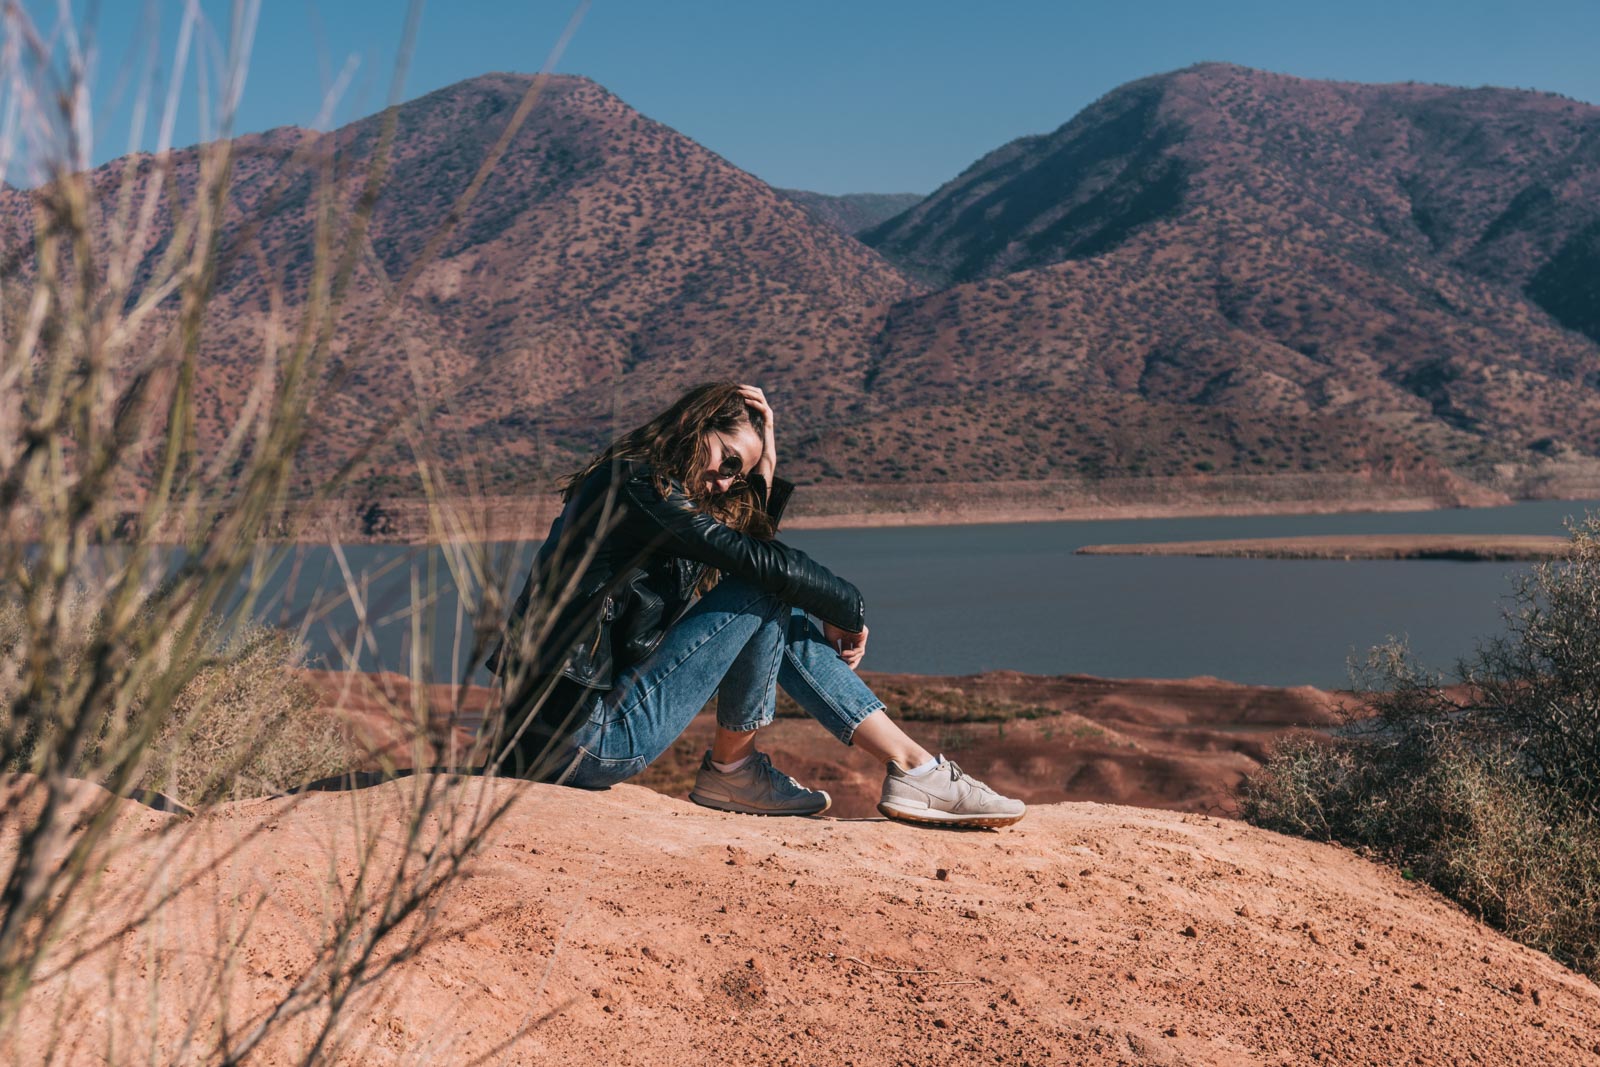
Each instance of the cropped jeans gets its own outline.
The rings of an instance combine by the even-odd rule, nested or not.
[[[716,693],[718,725],[731,731],[752,731],[773,721],[778,686],[843,743],[848,745],[858,724],[885,706],[839,655],[806,614],[741,579],[726,576],[668,629],[653,654],[622,673],[611,691],[595,693],[586,721],[569,737],[558,760],[560,783],[586,788],[604,788],[638,774],[665,750]]]

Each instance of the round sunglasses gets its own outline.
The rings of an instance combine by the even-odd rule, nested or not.
[[[744,468],[742,457],[731,447],[727,441],[719,436],[718,439],[723,449],[723,457],[716,469],[716,477],[721,478],[728,478],[737,483],[745,481],[749,474]]]

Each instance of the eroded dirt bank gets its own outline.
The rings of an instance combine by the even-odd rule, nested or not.
[[[433,945],[397,963],[378,996],[361,996],[350,1011],[343,1062],[702,1063],[881,1064],[1600,1064],[1600,989],[1545,957],[1502,938],[1428,891],[1350,853],[1205,816],[1092,804],[1043,805],[1008,832],[944,833],[877,821],[763,819],[714,813],[633,785],[595,793],[478,778],[457,785],[461,801],[517,795],[463,881],[436,899]],[[133,893],[237,847],[211,880],[180,896],[161,922],[41,984],[30,999],[13,1063],[39,1062],[50,1040],[61,1063],[98,1063],[111,1026],[128,1058],[168,1063],[191,1020],[206,1034],[220,1002],[201,993],[225,930],[242,938],[227,1004],[233,1026],[247,1022],[301,975],[328,906],[326,872],[348,874],[351,825],[398,808],[404,781],[368,790],[225,807],[176,859],[157,831],[173,817],[130,811],[130,841],[100,884]],[[293,1042],[265,1047],[260,1062],[284,1062]],[[88,937],[115,907],[75,932]],[[240,843],[246,829],[266,823],[272,829]]]
[[[1209,678],[1178,680],[1105,679],[1080,675],[1044,676],[1008,671],[951,677],[866,672],[861,675],[916,738],[954,759],[975,776],[1030,803],[1087,800],[1217,814],[1232,812],[1231,790],[1263,761],[1274,740],[1290,730],[1332,726],[1341,695],[1309,687],[1248,686]],[[784,771],[833,795],[832,814],[849,818],[876,814],[882,770],[861,752],[843,746],[783,698],[778,719],[761,732],[758,743]],[[308,672],[330,710],[353,719],[367,739],[383,739],[391,708],[408,720],[411,706],[409,683],[399,676]],[[685,798],[715,726],[710,711],[700,714],[675,744],[639,779],[639,783]],[[473,725],[493,694],[475,686],[463,692],[464,724]],[[450,705],[447,687],[434,686],[429,698],[438,706]],[[410,757],[402,746],[389,744],[390,753],[405,763]]]

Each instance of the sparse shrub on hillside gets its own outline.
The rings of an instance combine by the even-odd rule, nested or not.
[[[1517,609],[1508,616],[1508,633],[1489,642],[1472,666],[1469,680],[1481,691],[1481,703],[1500,734],[1518,739],[1528,775],[1554,788],[1596,816],[1600,816],[1600,519],[1597,515],[1574,530],[1571,556],[1561,563],[1541,565],[1519,581],[1515,593]]]
[[[1266,828],[1366,849],[1413,872],[1508,934],[1592,976],[1600,975],[1600,691],[1600,516],[1573,528],[1571,558],[1537,566],[1515,585],[1506,634],[1487,641],[1474,657],[1459,665],[1454,686],[1418,668],[1402,643],[1374,648],[1361,675],[1361,695],[1339,737],[1303,735],[1280,744],[1267,763],[1240,788],[1242,817]]]

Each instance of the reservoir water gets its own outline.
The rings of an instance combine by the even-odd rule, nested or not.
[[[1495,508],[1421,512],[1096,521],[788,532],[782,537],[862,588],[871,633],[865,668],[886,671],[957,675],[994,669],[1154,678],[1208,675],[1246,683],[1346,685],[1349,659],[1390,636],[1405,637],[1423,664],[1447,669],[1484,637],[1498,632],[1514,576],[1531,565],[1440,561],[1311,561],[1077,556],[1082,544],[1362,533],[1563,534],[1563,520],[1600,507],[1600,502],[1554,501]],[[434,678],[461,677],[470,639],[455,630],[455,585],[439,550],[399,546],[350,546],[342,566],[328,547],[294,549],[268,585],[268,619],[302,628],[320,665],[406,671],[410,660],[413,589],[423,590],[429,613]],[[519,587],[535,545],[491,546]],[[358,589],[372,638],[355,646],[357,609],[344,597],[346,568]]]

